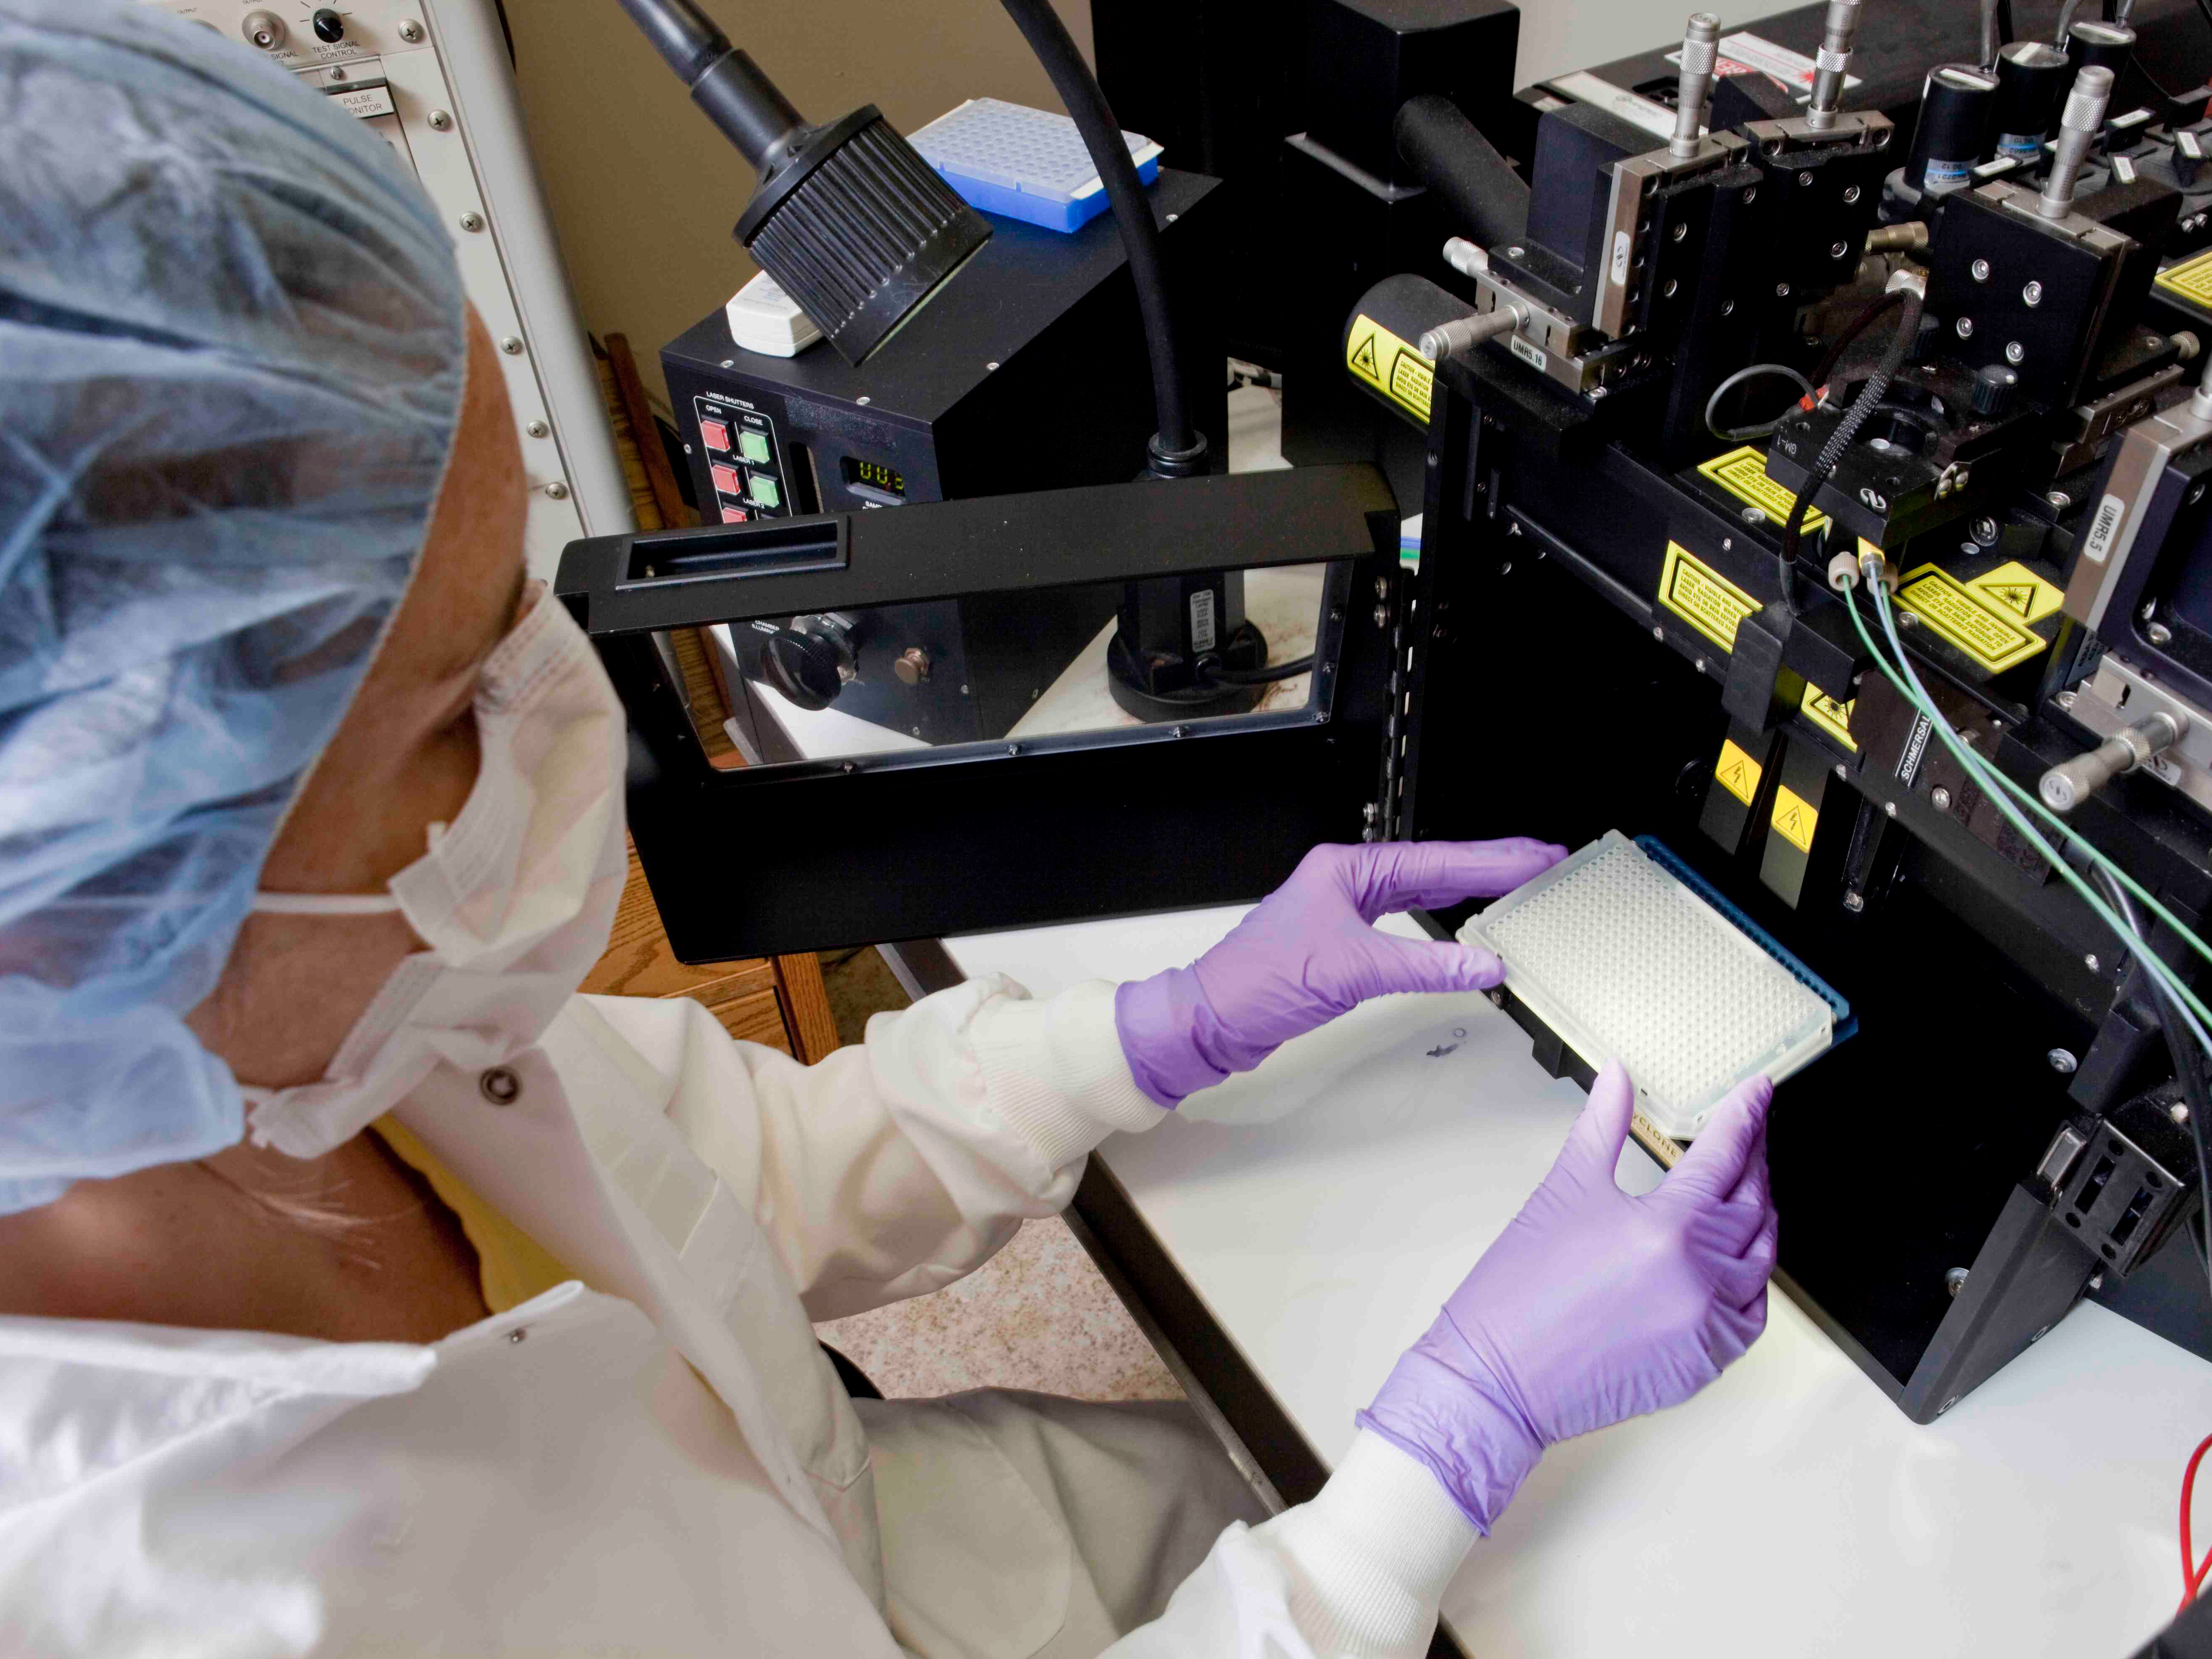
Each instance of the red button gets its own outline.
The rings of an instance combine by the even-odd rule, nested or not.
[[[739,523],[747,522],[749,515],[745,509],[732,507],[724,506],[721,512],[722,521],[726,523]]]
[[[736,495],[741,493],[741,484],[738,471],[735,467],[715,464],[710,469],[714,485],[718,491],[726,494]]]
[[[727,426],[721,422],[703,421],[699,424],[702,436],[708,447],[714,450],[727,452],[729,447],[729,433]]]

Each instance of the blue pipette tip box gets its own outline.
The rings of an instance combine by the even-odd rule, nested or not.
[[[910,135],[910,143],[964,200],[981,210],[1065,233],[1074,231],[1107,208],[1106,192],[1072,118],[991,98],[972,99]],[[1123,132],[1141,183],[1150,185],[1158,175],[1162,147],[1146,137]]]

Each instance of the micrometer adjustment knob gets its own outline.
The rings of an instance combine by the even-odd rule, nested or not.
[[[2039,792],[2044,802],[2056,811],[2067,811],[2115,777],[2136,770],[2182,737],[2185,723],[2175,715],[2162,711],[2110,736],[2095,749],[2049,769],[2039,781]]]

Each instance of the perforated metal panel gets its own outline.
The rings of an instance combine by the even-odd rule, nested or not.
[[[1715,1104],[1738,1083],[1761,1072],[1779,1080],[1826,1048],[1833,1038],[1834,1012],[1788,968],[1620,832],[1613,830],[1469,921],[1460,938],[1492,949],[1507,964],[1507,986],[1590,1065],[1624,1062],[1638,1088],[1640,1105],[1661,1130],[1680,1139],[1693,1137]]]

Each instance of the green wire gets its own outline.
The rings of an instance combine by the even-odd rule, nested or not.
[[[2108,872],[2119,884],[2177,934],[2199,957],[2212,964],[2212,948],[2163,904],[2160,901],[2042,802],[2036,793],[2025,787],[1985,759],[1986,775],[2036,814],[2095,864]],[[1877,653],[1875,663],[1908,701],[1916,701],[1896,673]],[[1862,626],[1861,635],[1871,650],[1874,643]]]
[[[2087,881],[2075,872],[2007,798],[2005,790],[1990,791],[1987,781],[1993,778],[2015,793],[2021,793],[1993,764],[1965,746],[1914,676],[1890,615],[1887,594],[1879,583],[1869,584],[1880,617],[1904,672],[1914,680],[1911,686],[1893,671],[1875,644],[1855,603],[1846,596],[1845,606],[1872,659],[1909,703],[1922,714],[1969,775],[1984,783],[1985,790],[2014,825],[2081,898],[2138,962],[2204,1024],[2212,1026],[2212,1011],[2137,939]],[[2140,890],[2095,849],[2087,847],[2073,830],[2061,824],[2061,830],[2141,897]],[[2179,930],[2201,953],[2205,947],[2185,929]],[[2205,1035],[2201,1028],[2197,1036],[2203,1042]]]

